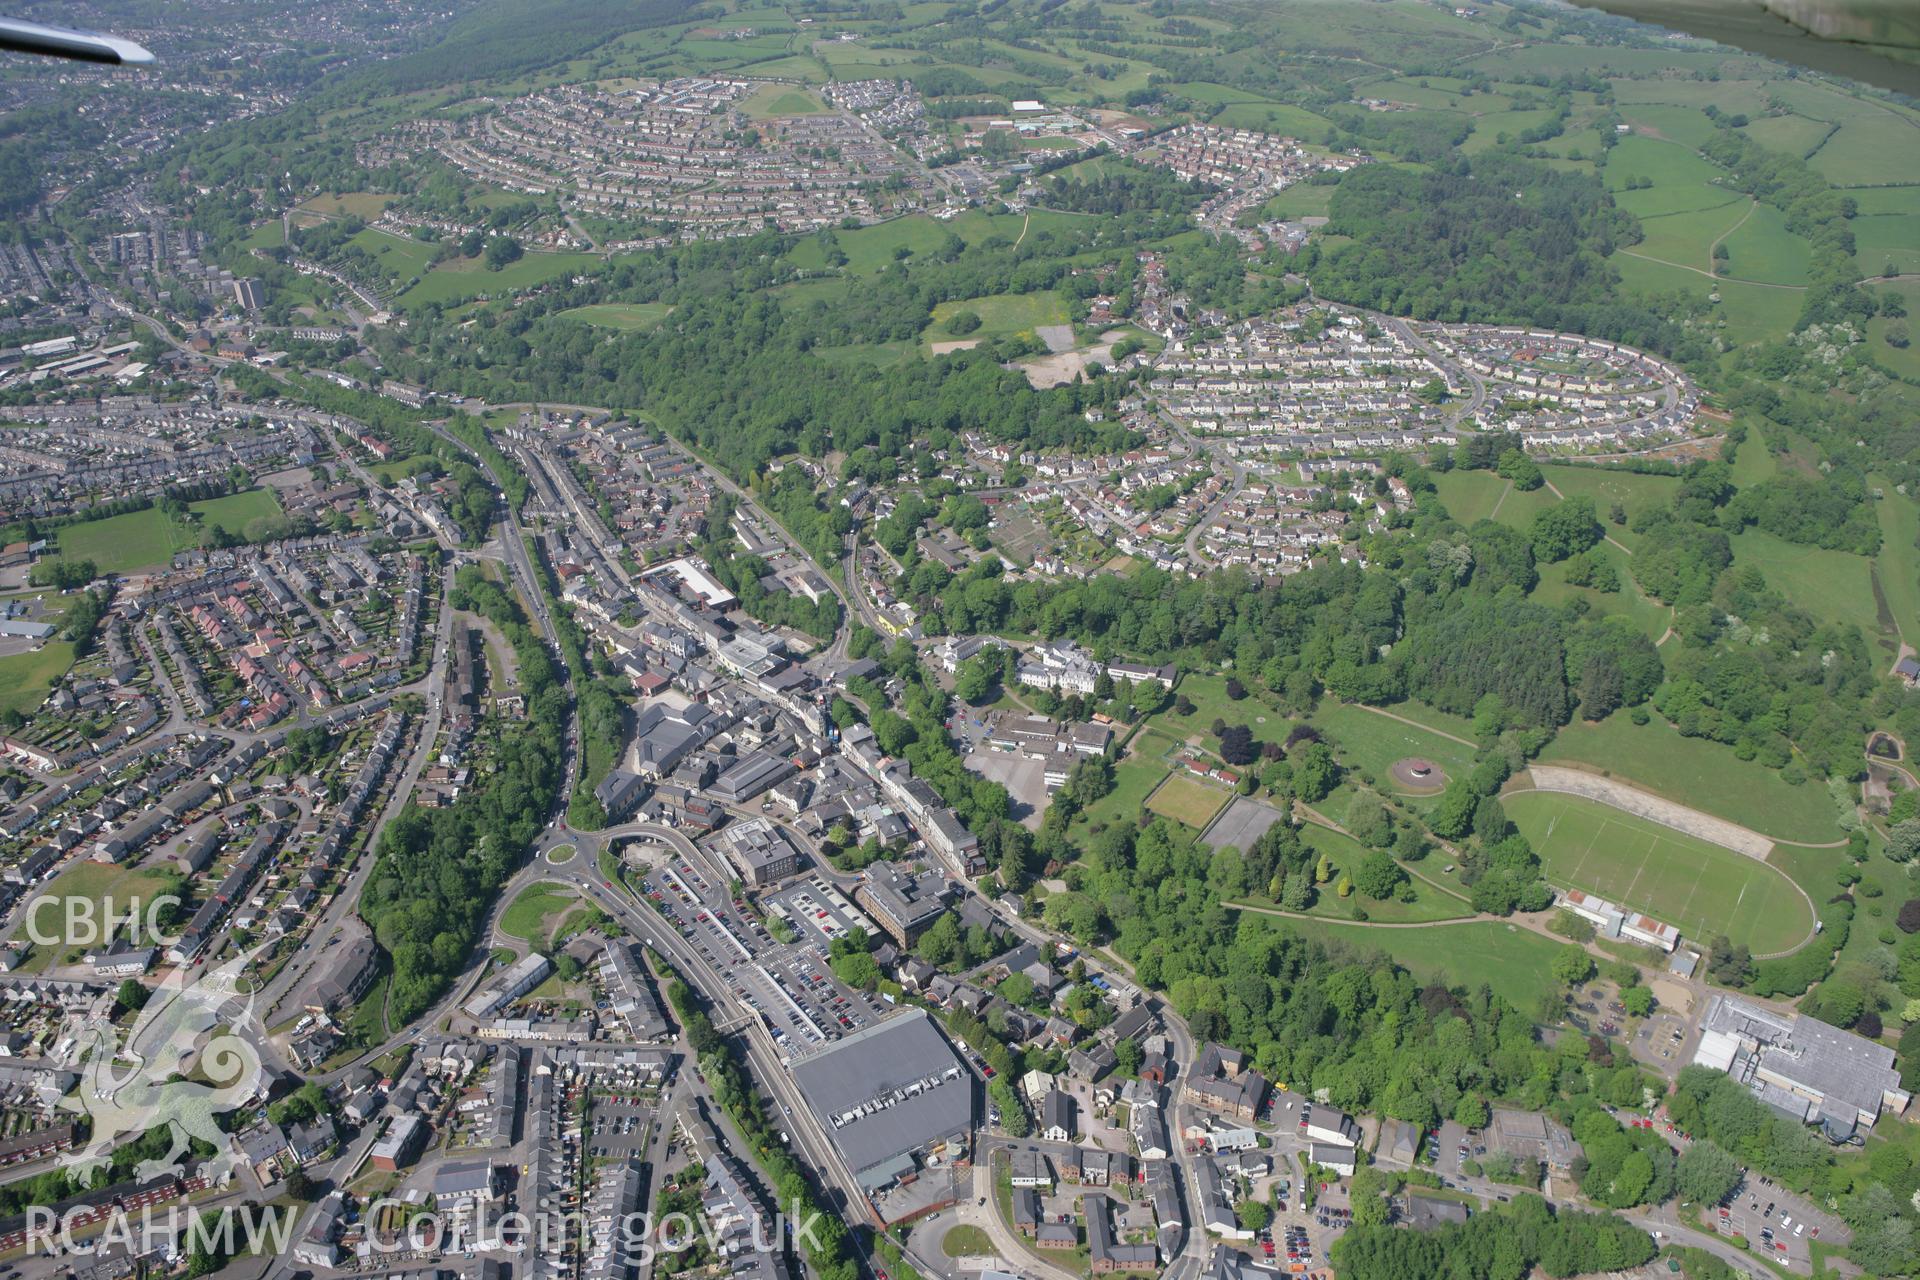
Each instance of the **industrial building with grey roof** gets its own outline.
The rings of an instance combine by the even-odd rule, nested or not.
[[[914,1172],[921,1162],[936,1156],[948,1161],[965,1156],[976,1117],[973,1082],[957,1055],[923,1010],[914,1009],[863,1029],[815,1055],[795,1062],[791,1070],[796,1083],[860,1185],[872,1194]]]

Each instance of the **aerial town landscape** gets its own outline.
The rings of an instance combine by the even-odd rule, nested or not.
[[[1920,364],[1920,103],[1909,71],[1723,42],[1556,0],[709,0],[203,0],[169,7],[91,0],[23,16],[106,31],[153,54],[107,59],[1,27],[0,165],[0,1280],[915,1280],[1908,1277],[1920,1270],[1920,772]]]

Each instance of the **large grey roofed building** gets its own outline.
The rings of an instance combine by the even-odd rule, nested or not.
[[[1904,1113],[1911,1095],[1901,1087],[1893,1049],[1803,1015],[1786,1015],[1725,995],[1714,995],[1701,1022],[1702,1034],[1694,1062],[1729,1074],[1770,1106],[1803,1122],[1817,1124],[1835,1141],[1848,1140],[1860,1126],[1872,1127],[1883,1108]]]
[[[975,1115],[972,1083],[957,1056],[923,1010],[916,1009],[855,1032],[827,1050],[793,1064],[793,1077],[858,1181],[869,1191],[882,1189],[915,1169],[918,1156],[966,1146]]]

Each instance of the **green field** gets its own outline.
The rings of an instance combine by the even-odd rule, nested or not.
[[[1890,264],[1898,274],[1920,273],[1920,213],[1907,212],[1854,218],[1849,224],[1856,241],[1855,259],[1863,277],[1881,275]]]
[[[1780,116],[1764,117],[1752,121],[1744,131],[1754,141],[1773,150],[1804,157],[1820,146],[1834,130],[1830,123],[1792,114]]]
[[[1637,545],[1640,536],[1626,526],[1613,524],[1608,518],[1610,507],[1617,502],[1625,508],[1630,524],[1643,510],[1667,507],[1680,486],[1679,477],[1640,474],[1620,469],[1572,465],[1547,465],[1542,468],[1547,482],[1567,498],[1583,496],[1591,499],[1608,535],[1629,547]]]
[[[49,640],[35,650],[0,657],[0,711],[31,712],[45,700],[53,685],[71,667],[74,660],[74,645],[64,640]]]
[[[572,318],[594,326],[626,331],[644,331],[657,327],[673,309],[668,303],[606,304],[583,306],[560,312],[561,316]]]
[[[1192,714],[1183,716],[1174,711],[1172,705],[1152,718],[1150,724],[1180,743],[1196,737],[1209,741],[1210,726],[1217,717],[1229,724],[1246,724],[1258,742],[1278,736],[1284,737],[1285,717],[1265,701],[1256,684],[1248,685],[1246,697],[1236,701],[1226,694],[1226,676],[1212,673],[1191,673],[1182,677],[1176,691],[1177,696],[1183,696],[1195,707]]]
[[[384,230],[368,227],[355,235],[349,242],[372,256],[390,276],[399,281],[405,281],[427,270],[438,248],[435,244],[397,235]]]
[[[1873,358],[1881,365],[1897,375],[1920,383],[1920,347],[1913,344],[1910,337],[1907,347],[1895,347],[1884,341],[1889,329],[1896,321],[1889,317],[1879,316],[1868,322],[1869,350]],[[1912,280],[1878,286],[1872,291],[1897,293],[1907,304],[1910,317],[1898,322],[1907,325],[1910,336],[1915,322],[1911,315],[1920,308],[1920,283]]]
[[[1232,793],[1220,784],[1205,783],[1175,772],[1147,800],[1147,808],[1152,812],[1172,819],[1196,831],[1202,831],[1231,798]]]
[[[1517,528],[1526,529],[1538,511],[1555,504],[1557,500],[1544,486],[1530,491],[1517,490],[1507,479],[1491,471],[1457,469],[1433,476],[1439,499],[1456,521],[1469,526],[1482,519],[1494,519]]]
[[[349,192],[340,194],[315,196],[302,203],[298,208],[333,215],[346,215],[370,221],[379,217],[398,197],[394,195],[365,192]]]
[[[271,489],[254,489],[189,504],[190,519],[176,521],[156,507],[62,527],[56,533],[60,560],[92,560],[101,574],[122,574],[166,564],[175,552],[201,545],[206,531],[217,525],[236,535],[243,535],[246,525],[254,519],[280,514],[281,508]]]
[[[1736,564],[1760,568],[1770,585],[1817,619],[1852,621],[1870,637],[1879,632],[1878,611],[1872,593],[1869,561],[1860,555],[1791,543],[1758,529],[1748,529],[1731,539]]]
[[[538,881],[523,888],[502,914],[499,927],[501,932],[527,941],[544,942],[554,924],[580,901],[576,895],[555,882]]]
[[[1377,928],[1367,924],[1268,918],[1273,928],[1324,941],[1337,942],[1364,956],[1380,951],[1421,979],[1474,990],[1487,985],[1523,1009],[1530,1009],[1554,987],[1548,963],[1565,944],[1510,924],[1477,921],[1420,928]]]
[[[1920,146],[1920,128],[1916,128],[1909,117],[1899,117],[1888,112],[1860,116],[1844,123],[1808,160],[1811,165],[1836,186],[1868,185],[1887,182],[1889,158],[1913,155]]]
[[[1899,632],[1912,643],[1920,643],[1920,545],[1920,505],[1913,498],[1896,493],[1883,476],[1875,480],[1886,492],[1875,507],[1883,537],[1882,549],[1876,559],[1877,576],[1890,613]]]
[[[1439,765],[1451,777],[1461,777],[1473,767],[1474,749],[1423,728],[1417,727],[1357,705],[1340,702],[1329,696],[1324,699],[1310,721],[1336,745],[1342,761],[1371,775],[1378,787],[1389,792],[1397,789],[1388,770],[1397,761],[1409,757],[1424,757]],[[1398,706],[1386,709],[1399,712]]]
[[[1748,218],[1751,205],[1743,201],[1716,207],[1643,218],[1644,240],[1632,250],[1645,257],[1669,264],[1705,272],[1710,270],[1711,246]]]
[[[1813,923],[1810,906],[1784,874],[1757,860],[1580,796],[1523,790],[1503,797],[1503,806],[1540,856],[1545,876],[1556,885],[1584,889],[1679,928],[1687,937],[1703,940],[1722,934],[1762,954],[1788,949],[1806,937]]]
[[[1540,755],[1544,763],[1578,763],[1605,772],[1639,788],[1761,832],[1777,840],[1822,843],[1840,838],[1833,806],[1824,788],[1813,784],[1794,786],[1783,781],[1777,772],[1757,763],[1738,760],[1731,747],[1702,739],[1684,737],[1657,718],[1645,726],[1635,726],[1624,711],[1597,723],[1578,721],[1562,729]]]
[[[157,894],[177,892],[177,876],[166,872],[137,870],[132,867],[82,860],[70,864],[28,900],[29,911],[35,901],[50,899],[62,902],[83,900],[92,903],[92,920],[98,926],[113,917],[124,918],[130,909],[138,908],[143,920],[147,902]],[[62,963],[74,963],[101,940],[91,935],[82,936],[66,934],[66,907],[50,905],[38,908],[37,927],[46,936],[57,936],[70,945],[36,948],[26,967],[35,971]],[[19,934],[23,941],[29,936],[24,927]],[[35,920],[26,920],[27,927],[33,927]]]
[[[1613,566],[1620,585],[1619,591],[1609,593],[1568,584],[1566,562],[1537,565],[1539,580],[1529,599],[1557,607],[1575,599],[1583,599],[1592,615],[1619,615],[1631,620],[1636,627],[1657,643],[1668,632],[1674,611],[1642,593],[1632,578],[1628,556],[1617,547],[1603,542],[1594,549],[1593,555]]]
[[[591,269],[602,261],[596,255],[582,253],[529,253],[498,271],[487,270],[480,259],[453,259],[436,267],[395,300],[398,305],[409,307],[435,302],[448,303],[463,301],[482,295],[499,296],[532,287],[558,277]]]
[[[1724,239],[1729,256],[1722,269],[1728,277],[1761,283],[1782,284],[1805,284],[1812,247],[1805,239],[1787,229],[1784,214],[1769,205],[1755,205],[1743,222]]]
[[[1420,922],[1463,918],[1473,913],[1464,900],[1447,895],[1419,879],[1410,880],[1417,896],[1413,902],[1402,902],[1396,899],[1378,900],[1362,898],[1357,892],[1343,899],[1336,892],[1339,874],[1353,872],[1370,851],[1355,839],[1314,823],[1306,823],[1300,830],[1302,841],[1316,851],[1327,856],[1337,870],[1334,881],[1321,886],[1309,913],[1339,920],[1349,919],[1352,906],[1360,905],[1371,920],[1381,922]]]
[[[1115,788],[1081,813],[1079,820],[1091,827],[1101,827],[1116,822],[1133,820],[1147,796],[1169,771],[1163,761],[1128,758],[1115,764]]]
[[[1037,327],[1069,324],[1070,320],[1065,304],[1057,293],[1049,291],[1026,294],[1004,294],[937,304],[933,310],[933,322],[923,335],[930,342],[954,338],[989,338],[1016,335],[1033,336]],[[949,334],[945,326],[949,317],[959,311],[971,311],[979,317],[981,325],[970,333],[962,335]]]
[[[762,119],[775,117],[826,114],[831,110],[815,93],[778,84],[768,84],[760,87],[739,106],[750,119]]]

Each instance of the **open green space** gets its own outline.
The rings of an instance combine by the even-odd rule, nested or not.
[[[1685,738],[1657,717],[1644,726],[1634,725],[1624,710],[1596,723],[1579,721],[1563,728],[1541,754],[1543,763],[1577,763],[1613,776],[1638,788],[1752,829],[1777,840],[1820,843],[1840,838],[1833,806],[1824,787],[1815,784],[1791,785],[1761,763],[1738,760],[1731,747],[1700,738]]]
[[[1729,256],[1723,267],[1724,274],[1738,279],[1773,284],[1806,284],[1811,246],[1804,238],[1787,229],[1784,213],[1769,205],[1761,204],[1753,207],[1747,217],[1723,241]]]
[[[522,888],[501,916],[500,932],[528,941],[544,941],[554,924],[568,911],[577,905],[579,900],[571,891],[554,882],[538,881]]]
[[[1845,121],[1827,142],[1809,157],[1809,164],[1836,186],[1872,185],[1887,182],[1890,158],[1913,155],[1920,146],[1920,130],[1909,117],[1897,116],[1890,112],[1876,112]]]
[[[1592,555],[1612,566],[1620,586],[1616,592],[1603,592],[1590,587],[1575,586],[1566,582],[1567,563],[1544,563],[1537,566],[1539,580],[1529,598],[1556,607],[1575,599],[1584,600],[1592,616],[1616,615],[1628,618],[1636,627],[1657,643],[1668,632],[1673,616],[1672,610],[1642,593],[1631,577],[1629,556],[1618,547],[1604,542],[1594,548]]]
[[[1473,767],[1474,749],[1423,727],[1419,727],[1356,704],[1340,702],[1329,696],[1324,699],[1309,721],[1334,743],[1344,764],[1364,771],[1382,791],[1392,792],[1398,789],[1390,774],[1392,764],[1413,756],[1433,761],[1451,777],[1461,777]],[[1386,710],[1398,712],[1398,706]]]
[[[1754,566],[1762,571],[1770,585],[1817,619],[1854,622],[1870,637],[1879,632],[1878,611],[1871,588],[1871,564],[1866,557],[1789,542],[1758,529],[1748,529],[1731,539],[1736,564]]]
[[[673,309],[668,303],[602,303],[573,308],[558,314],[595,326],[625,331],[643,331],[657,327]]]
[[[1784,874],[1763,862],[1584,797],[1539,791],[1520,791],[1503,796],[1503,806],[1540,856],[1545,876],[1556,885],[1587,890],[1680,929],[1683,935],[1702,940],[1721,934],[1762,954],[1788,949],[1806,937],[1814,922],[1810,906]]]
[[[1422,879],[1410,878],[1413,901],[1366,899],[1355,892],[1342,899],[1336,888],[1342,875],[1351,875],[1370,851],[1359,840],[1315,823],[1307,823],[1299,830],[1304,843],[1330,860],[1335,872],[1332,880],[1320,886],[1308,913],[1333,919],[1348,920],[1355,905],[1363,908],[1370,920],[1380,922],[1420,922],[1463,918],[1473,914],[1467,901],[1442,892]]]
[[[1101,827],[1123,821],[1131,822],[1137,815],[1147,796],[1168,773],[1168,766],[1163,760],[1141,757],[1123,759],[1114,766],[1115,785],[1113,790],[1082,812],[1079,820],[1091,827]]]
[[[1896,628],[1911,643],[1920,643],[1920,505],[1913,497],[1897,493],[1883,477],[1876,481],[1885,494],[1876,504],[1876,512],[1883,537],[1881,550],[1876,559],[1876,575]]]
[[[1324,138],[1332,123],[1325,117],[1291,104],[1256,101],[1242,101],[1229,104],[1212,117],[1211,122],[1224,128],[1244,129],[1290,136],[1304,141]]]
[[[1804,157],[1820,146],[1833,131],[1834,126],[1828,122],[1815,120],[1794,114],[1756,118],[1747,126],[1745,133],[1754,141],[1773,150]]]
[[[1057,293],[1050,290],[1026,294],[1003,294],[937,304],[933,310],[933,322],[924,335],[929,342],[955,337],[968,338],[985,338],[1018,335],[1033,336],[1037,327],[1069,324],[1070,320],[1065,304]],[[978,328],[964,335],[949,334],[946,327],[951,316],[962,311],[973,312],[981,322]]]
[[[741,104],[740,109],[751,119],[764,119],[776,117],[827,114],[831,109],[813,92],[779,84],[768,84],[760,87]]]
[[[1920,383],[1920,347],[1913,344],[1910,336],[1907,345],[1896,347],[1885,341],[1891,326],[1897,323],[1905,325],[1910,335],[1916,322],[1912,317],[1920,310],[1920,281],[1910,280],[1875,286],[1874,292],[1890,292],[1898,294],[1907,304],[1909,317],[1895,321],[1892,317],[1879,316],[1869,321],[1868,328],[1871,356],[1882,366],[1896,375]]]
[[[1641,474],[1622,469],[1579,465],[1545,465],[1542,469],[1548,483],[1566,498],[1587,497],[1592,501],[1608,535],[1630,547],[1635,546],[1640,538],[1626,525],[1616,525],[1608,518],[1610,509],[1616,502],[1626,510],[1629,525],[1644,510],[1668,507],[1681,482],[1674,476]]]
[[[1620,274],[1625,290],[1655,297],[1678,292],[1705,300],[1717,295],[1721,301],[1711,309],[1714,323],[1730,345],[1782,340],[1790,333],[1799,316],[1802,303],[1802,290],[1747,283],[1728,279],[1715,280],[1706,272],[1705,249],[1698,267],[1657,262],[1634,255],[1645,251],[1639,247],[1615,252],[1607,263]]]
[[[428,269],[437,250],[436,244],[398,235],[381,229],[366,226],[348,242],[371,255],[392,278],[404,281],[420,274]]]
[[[1699,147],[1715,133],[1715,125],[1699,109],[1655,103],[1622,103],[1618,109],[1621,119],[1645,136],[1663,138],[1690,147]]]
[[[1849,223],[1856,242],[1855,259],[1863,277],[1882,275],[1890,265],[1898,275],[1920,273],[1920,213],[1906,212],[1857,217]]]
[[[0,711],[31,712],[43,702],[55,684],[71,667],[75,658],[73,644],[62,640],[49,640],[33,650],[0,657]]]
[[[1362,955],[1380,952],[1421,979],[1474,990],[1487,985],[1523,1009],[1529,1009],[1554,988],[1549,966],[1553,955],[1567,944],[1503,922],[1472,921],[1413,928],[1384,928],[1368,924],[1269,918],[1273,927],[1324,941],[1337,942]]]
[[[970,1224],[961,1224],[949,1228],[941,1239],[942,1252],[949,1258],[990,1255],[996,1252],[984,1228]]]
[[[369,221],[379,217],[392,202],[399,198],[395,195],[366,192],[349,192],[315,196],[303,202],[298,208],[333,215],[346,215]]]
[[[122,574],[166,564],[175,552],[201,545],[208,531],[216,525],[235,535],[243,535],[247,524],[256,519],[280,514],[281,508],[271,489],[254,489],[189,504],[187,518],[176,520],[157,507],[64,526],[55,531],[59,558],[65,561],[92,560],[101,574]]]
[[[581,253],[540,253],[529,253],[498,271],[487,270],[479,259],[453,259],[439,265],[396,299],[399,305],[410,307],[434,302],[451,303],[483,295],[499,296],[538,285],[558,277],[591,269],[602,261],[596,255]]]
[[[1277,736],[1284,738],[1286,718],[1262,698],[1255,685],[1246,685],[1246,696],[1238,700],[1227,697],[1225,674],[1195,672],[1183,676],[1176,690],[1176,703],[1182,696],[1194,706],[1193,712],[1187,716],[1176,713],[1173,703],[1150,719],[1149,724],[1180,743],[1196,737],[1210,744],[1211,725],[1216,718],[1230,724],[1246,724],[1257,741],[1267,741]]]
[[[68,903],[89,902],[90,908],[73,907],[73,918],[81,930],[101,929],[109,919],[124,919],[130,911],[138,911],[144,928],[148,903],[157,895],[179,893],[179,880],[174,873],[82,860],[72,862],[34,895],[28,905],[33,915],[24,919],[25,926],[62,939],[62,946],[36,948],[26,967],[35,970],[75,961],[105,940],[92,932],[67,934]],[[23,927],[22,941],[29,936]]]
[[[1149,811],[1169,818],[1196,831],[1202,831],[1232,797],[1232,793],[1222,785],[1203,782],[1176,772],[1151,794],[1146,803]]]
[[[1263,210],[1268,218],[1284,220],[1293,220],[1308,217],[1324,217],[1328,215],[1332,195],[1335,189],[1333,185],[1298,182],[1287,187],[1266,202]]]
[[[1471,525],[1482,519],[1492,519],[1525,530],[1539,511],[1556,504],[1558,500],[1544,486],[1528,491],[1520,490],[1495,472],[1457,469],[1434,477],[1436,488],[1442,503],[1456,520],[1465,525]]]
[[[1750,117],[1760,117],[1768,108],[1768,100],[1775,90],[1776,82],[1725,77],[1714,81],[1646,77],[1617,80],[1613,86],[1616,99],[1622,105],[1648,103],[1677,105],[1698,112],[1710,105],[1724,112],[1746,114]]]
[[[1642,219],[1644,240],[1633,248],[1636,253],[1669,264],[1709,272],[1711,246],[1749,218],[1752,205],[1742,201],[1716,207],[1649,217]]]

